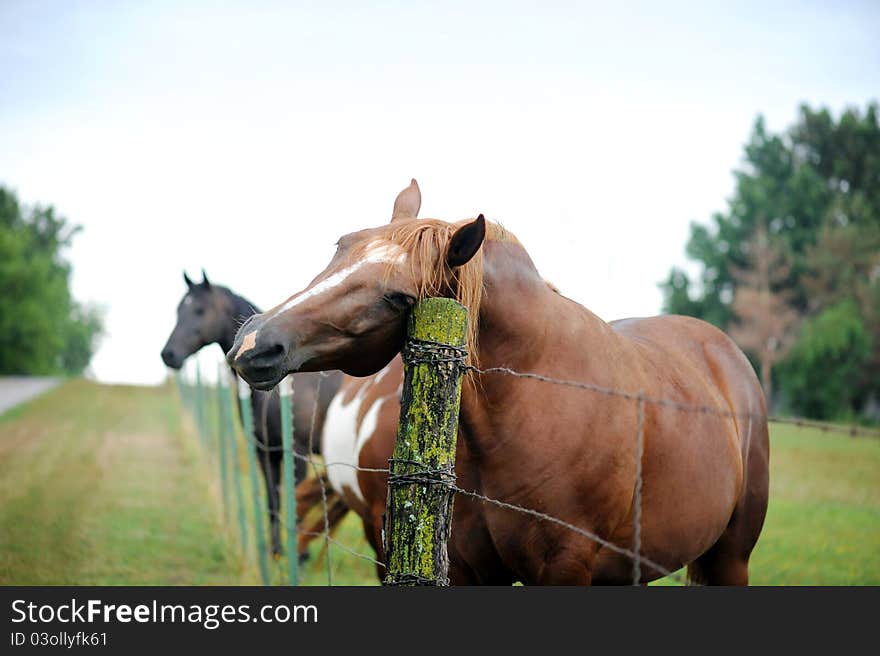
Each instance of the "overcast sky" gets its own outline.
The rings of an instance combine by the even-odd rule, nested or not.
[[[175,321],[175,308],[185,289],[180,272],[201,270],[266,309],[299,290],[327,264],[340,234],[387,222],[395,195],[415,176],[423,191],[422,216],[454,220],[483,213],[516,233],[544,276],[604,319],[656,314],[662,302],[657,285],[673,264],[683,264],[689,221],[707,221],[728,199],[744,142],[758,112],[778,131],[793,123],[800,102],[840,109],[880,97],[880,2],[599,3],[435,2],[308,3],[52,2],[1,0],[0,5],[0,183],[13,188],[24,203],[50,203],[83,229],[70,253],[75,297],[105,307],[108,332],[92,364],[92,375],[103,381],[158,383],[166,373],[158,355]],[[216,347],[201,360],[213,369],[221,353]]]

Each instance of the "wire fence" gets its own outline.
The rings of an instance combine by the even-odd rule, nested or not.
[[[308,535],[321,539],[324,546],[320,553],[327,585],[334,585],[332,547],[372,564],[380,564],[374,556],[364,553],[334,537],[329,520],[328,495],[324,482],[327,468],[348,463],[325,463],[313,454],[317,438],[315,429],[320,397],[320,382],[311,411],[307,454],[299,453],[293,446],[293,422],[287,422],[288,437],[283,444],[272,445],[257,438],[253,430],[254,420],[249,387],[238,379],[238,384],[230,384],[230,373],[221,362],[219,377],[211,384],[205,384],[200,368],[196,367],[193,377],[178,373],[176,385],[182,404],[194,421],[199,441],[216,470],[223,521],[237,536],[241,555],[256,560],[261,581],[265,586],[276,583],[297,584],[300,554],[297,553],[297,535]],[[319,482],[321,489],[321,512],[323,516],[323,530],[318,533],[301,529],[296,520],[295,495],[294,488],[278,490],[285,497],[282,506],[293,512],[287,515],[269,514],[264,473],[270,470],[266,456],[280,453],[305,462]],[[281,557],[270,553],[265,518],[276,523],[287,537],[285,555]],[[281,406],[291,412],[293,394],[285,397]],[[294,468],[287,463],[281,476],[292,482],[294,476],[284,476]],[[263,435],[266,440],[266,417],[257,417],[263,424]],[[242,453],[248,466],[243,470],[241,463]],[[263,461],[262,471],[257,472],[259,459]]]
[[[211,424],[206,396],[210,394],[197,369],[194,384],[188,382],[180,375],[177,380],[181,398],[194,417],[201,443],[211,450],[215,442],[225,518],[229,521],[233,505],[238,509],[238,523],[242,553],[249,554],[245,517],[246,513],[241,481],[234,470],[238,468],[238,453],[232,437],[240,426],[248,453],[265,457],[268,453],[287,450],[287,458],[305,461],[320,486],[323,527],[322,531],[309,531],[297,526],[295,510],[275,519],[288,536],[287,547],[288,572],[295,572],[297,559],[297,535],[306,535],[321,540],[327,586],[334,584],[331,556],[331,547],[376,566],[380,571],[386,565],[375,557],[343,543],[333,536],[328,507],[327,472],[332,467],[347,467],[362,472],[389,475],[389,468],[364,467],[346,462],[327,462],[314,455],[317,436],[315,432],[320,394],[316,394],[310,418],[307,454],[297,453],[291,439],[283,445],[270,445],[257,440],[251,429],[248,387],[240,387],[239,398],[243,423],[234,420],[231,401],[235,394],[224,393],[226,376],[220,376],[216,397],[218,406],[217,423]],[[743,420],[765,419],[761,412],[735,411],[728,408],[686,403],[670,399],[652,397],[640,391],[614,389],[587,382],[563,379],[532,372],[520,372],[507,367],[478,368],[459,361],[461,371],[480,376],[504,376],[570,388],[632,402],[636,428],[634,437],[635,453],[632,516],[632,544],[621,545],[586,528],[534,508],[530,508],[487,496],[479,490],[467,490],[452,482],[444,483],[454,494],[566,529],[630,560],[632,564],[631,582],[636,585],[660,575],[680,584],[690,584],[686,578],[642,554],[643,461],[645,450],[645,406],[724,419]],[[257,491],[261,486],[254,466],[250,466],[256,537],[254,543],[263,583],[269,585],[271,581],[264,559],[266,552],[265,528],[259,518],[267,506]],[[769,422],[858,437],[880,438],[880,431],[859,426],[845,426],[797,418],[769,417]],[[295,504],[295,495],[286,495],[285,504]],[[420,483],[436,486],[436,478],[426,479]],[[276,580],[283,569],[281,561],[277,560]],[[292,466],[287,465],[284,475],[291,479]],[[288,583],[296,583],[296,574],[288,577]],[[292,396],[285,398],[289,409]],[[223,399],[231,399],[225,406]]]

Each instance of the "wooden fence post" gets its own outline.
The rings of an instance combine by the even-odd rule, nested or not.
[[[284,503],[286,512],[286,518],[285,525],[287,537],[286,547],[288,566],[288,583],[292,586],[298,585],[298,575],[297,568],[298,564],[295,485],[294,448],[292,416],[293,389],[291,376],[286,376],[279,385],[283,456]]]
[[[263,512],[265,507],[262,502],[261,488],[258,474],[256,458],[257,441],[253,428],[253,418],[251,400],[251,390],[244,380],[237,378],[242,424],[245,438],[255,517],[256,548],[260,573],[263,585],[269,585],[270,581],[266,537]]]
[[[455,480],[454,468],[463,365],[466,357],[467,309],[452,299],[430,298],[415,304],[409,317],[407,339],[404,351],[405,370],[399,427],[393,456],[389,462],[388,494],[384,533],[387,568],[386,585],[448,585],[448,560],[447,543],[451,528],[453,495],[447,484]]]

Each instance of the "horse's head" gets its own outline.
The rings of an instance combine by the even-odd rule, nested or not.
[[[416,300],[429,296],[450,296],[460,300],[473,309],[479,303],[482,266],[481,247],[487,226],[482,214],[475,220],[458,225],[436,220],[416,220],[421,197],[414,179],[397,197],[390,224],[348,234],[339,239],[337,251],[330,263],[305,289],[269,311],[254,316],[241,327],[227,356],[229,363],[255,388],[270,389],[289,373],[337,369],[356,376],[371,375],[386,365],[403,346],[408,310]]]
[[[211,284],[203,271],[203,281],[195,284],[184,271],[183,276],[188,288],[177,309],[177,321],[161,353],[162,359],[167,366],[176,369],[180,369],[185,359],[206,345],[216,342],[220,339],[226,317],[222,304],[222,296],[217,288]]]

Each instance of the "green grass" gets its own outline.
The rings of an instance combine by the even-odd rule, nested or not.
[[[773,425],[771,433],[771,488],[769,509],[763,532],[751,560],[751,582],[760,585],[880,585],[880,441],[870,438],[855,438],[784,425]]]
[[[193,442],[180,429],[180,417],[168,389],[99,385],[76,379],[0,418],[0,585],[210,584],[233,583],[243,580],[244,568],[226,547],[210,483],[211,478]]]
[[[218,475],[215,394],[205,408],[210,440],[201,442],[190,414],[183,410],[172,386],[156,388],[109,386],[74,380],[0,417],[0,585],[73,584],[237,585],[259,583],[255,552],[254,511],[244,440],[236,436],[237,456],[248,528],[247,549],[242,551],[237,520],[238,502],[231,487],[231,508],[225,517]],[[771,441],[771,502],[764,531],[751,560],[751,582],[761,585],[880,585],[880,440],[821,433],[816,430],[773,425]],[[329,545],[330,574],[334,585],[376,585],[375,565],[335,545]],[[310,561],[299,569],[302,585],[326,585],[329,579],[323,541],[313,542]],[[333,539],[361,555],[373,557],[357,518],[350,513]],[[271,562],[273,583],[286,582],[286,560]]]

